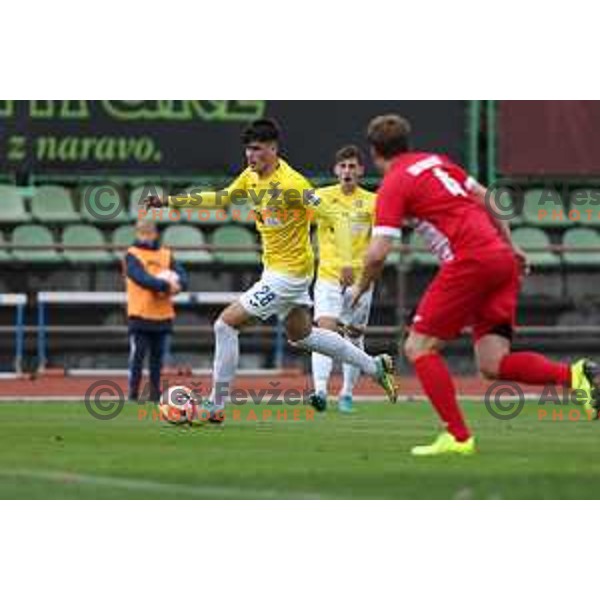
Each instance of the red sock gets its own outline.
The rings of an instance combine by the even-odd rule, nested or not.
[[[516,352],[506,355],[501,361],[499,373],[499,378],[505,380],[529,384],[538,385],[551,384],[569,386],[571,385],[571,379],[570,366],[565,363],[560,363],[551,361],[541,354],[530,352]]]
[[[441,419],[446,424],[448,432],[452,434],[458,442],[463,442],[470,438],[470,433],[465,423],[457,401],[456,392],[451,375],[443,358],[438,354],[433,353],[420,356],[414,363],[415,370],[423,388]]]

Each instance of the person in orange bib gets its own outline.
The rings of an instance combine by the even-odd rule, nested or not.
[[[153,222],[143,221],[136,226],[136,242],[128,249],[125,259],[129,346],[129,400],[138,401],[144,361],[149,352],[150,381],[150,401],[159,403],[161,394],[161,374],[165,352],[172,329],[175,316],[174,296],[187,288],[188,278],[185,269],[175,260],[171,250],[160,245],[158,230]]]

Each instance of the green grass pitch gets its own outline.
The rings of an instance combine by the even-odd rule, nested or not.
[[[355,415],[345,416],[332,411],[308,420],[302,407],[294,421],[292,410],[288,408],[288,421],[275,420],[276,407],[271,407],[274,417],[262,423],[261,408],[255,409],[258,422],[251,420],[250,406],[242,409],[235,420],[230,418],[226,426],[176,427],[139,417],[139,407],[130,404],[112,421],[93,420],[82,403],[0,403],[0,498],[75,498],[79,499],[160,498],[302,499],[403,498],[465,498],[488,499],[521,498],[600,498],[600,466],[594,459],[600,433],[600,423],[568,420],[566,412],[562,422],[538,418],[538,407],[529,403],[518,418],[504,422],[493,419],[479,402],[463,401],[464,410],[479,439],[480,454],[472,457],[413,458],[407,453],[412,445],[430,441],[437,430],[431,407],[425,402],[401,403],[395,406],[377,403],[359,404]]]

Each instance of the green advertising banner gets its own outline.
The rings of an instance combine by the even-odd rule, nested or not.
[[[444,152],[458,159],[462,158],[465,127],[465,103],[458,101],[326,101],[152,100],[134,101],[42,100],[22,101],[2,100],[0,104],[0,172],[4,174],[73,175],[217,175],[236,172],[244,161],[239,139],[243,127],[254,119],[266,116],[276,118],[284,131],[284,152],[294,164],[309,174],[328,173],[335,150],[345,143],[364,143],[364,130],[370,118],[383,112],[401,112],[413,121],[416,143],[423,148]]]

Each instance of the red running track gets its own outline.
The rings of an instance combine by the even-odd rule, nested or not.
[[[127,388],[127,377],[109,377],[101,376],[91,377],[67,376],[50,373],[40,377],[27,377],[0,380],[0,399],[31,398],[83,398],[90,387],[101,381],[109,381],[125,395]],[[279,389],[282,393],[293,390],[303,393],[312,388],[310,376],[297,371],[274,372],[271,376],[259,375],[238,377],[234,383],[234,389],[272,392]],[[212,379],[208,376],[198,376],[194,377],[187,375],[165,374],[162,379],[170,385],[187,385],[203,396],[208,395]],[[478,377],[459,377],[455,379],[459,396],[483,396],[491,384]],[[415,377],[399,377],[398,381],[401,396],[422,396],[423,392]],[[381,390],[375,383],[363,377],[355,390],[356,397],[382,397]],[[331,395],[336,395],[341,386],[341,376],[332,376]],[[543,388],[532,386],[521,386],[526,394],[539,393]]]

